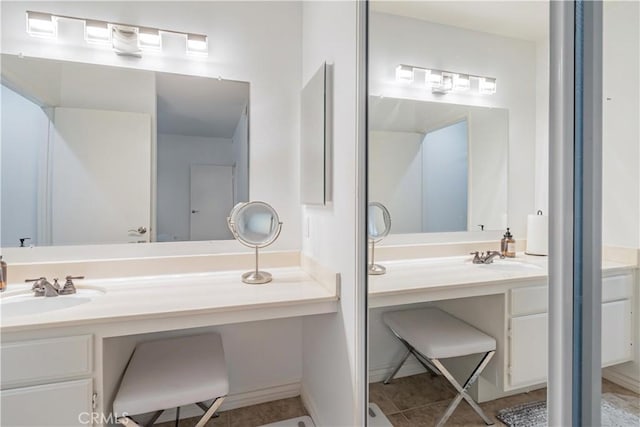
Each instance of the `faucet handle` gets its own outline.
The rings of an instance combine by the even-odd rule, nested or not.
[[[84,276],[70,276],[70,275],[65,277],[65,285],[59,293],[63,295],[72,294],[76,293],[76,289],[73,280],[77,280],[84,279]]]
[[[473,251],[475,252],[470,252],[470,255],[474,255],[474,257],[472,261],[475,264],[481,263],[481,259],[480,255],[478,251]]]

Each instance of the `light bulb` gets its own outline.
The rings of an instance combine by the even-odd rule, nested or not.
[[[408,83],[413,82],[414,78],[414,71],[412,67],[405,65],[398,65],[396,68],[396,81]]]

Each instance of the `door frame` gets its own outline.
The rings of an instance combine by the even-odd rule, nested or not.
[[[602,2],[598,0],[590,1],[577,0],[573,1],[550,1],[550,38],[549,201],[550,220],[549,235],[549,337],[548,416],[550,426],[601,425],[601,337],[602,163]]]

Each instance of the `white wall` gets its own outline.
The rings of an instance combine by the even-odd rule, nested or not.
[[[269,202],[277,209],[284,224],[281,236],[272,249],[300,249],[301,216],[298,184],[299,92],[301,85],[301,4],[297,2],[197,2],[193,3],[171,2],[132,2],[105,1],[101,2],[2,2],[2,52],[7,53],[127,67],[222,78],[251,82],[250,127],[251,142],[250,159],[250,198]],[[140,59],[119,57],[110,50],[87,45],[83,40],[82,24],[66,21],[57,41],[30,37],[25,31],[25,12],[27,8],[66,15],[86,17],[176,30],[207,34],[210,41],[210,53],[208,58],[187,57],[184,51],[184,40],[165,37],[166,55],[149,54]]]
[[[638,28],[640,3],[634,2],[606,1],[604,5],[603,70],[603,238],[605,245],[640,248],[640,169],[639,165],[640,151],[640,123],[638,119],[640,112],[640,58],[639,47],[640,33]]]
[[[1,176],[0,221],[1,243],[2,247],[19,245],[19,238],[30,237],[26,244],[37,244],[37,224],[38,190],[42,177],[39,172],[43,170],[49,131],[49,119],[40,107],[4,86],[0,85],[1,110],[0,167]]]
[[[505,108],[509,110],[509,132],[508,223],[514,232],[516,240],[525,237],[527,214],[534,212],[534,190],[535,166],[533,160],[535,153],[536,95],[536,45],[532,42],[504,37],[408,18],[372,12],[369,26],[370,42],[370,70],[369,80],[371,95],[427,100],[431,101]],[[395,82],[395,67],[400,64],[409,64],[422,67],[448,70],[497,77],[497,93],[490,96],[472,96],[461,94],[438,95],[404,86]]]
[[[225,138],[213,138],[163,134],[158,134],[157,159],[158,163],[157,174],[157,235],[158,241],[190,240],[190,165],[195,164],[213,164],[223,166],[233,166],[235,160],[233,140]]]
[[[323,208],[309,207],[304,208],[304,229],[310,232],[303,239],[303,251],[332,270],[340,273],[342,278],[339,313],[305,319],[303,325],[303,389],[306,395],[311,396],[316,425],[336,427],[363,425],[361,393],[364,372],[358,372],[356,368],[364,356],[356,338],[363,332],[357,324],[358,316],[364,316],[357,309],[357,294],[362,291],[356,282],[356,208],[357,204],[356,173],[356,109],[357,59],[356,2],[318,2],[303,2],[303,57],[302,82],[306,83],[324,61],[334,64],[333,141],[333,175],[334,188],[332,205]]]
[[[535,134],[536,138],[535,149],[535,202],[534,206],[536,210],[542,210],[544,214],[548,214],[549,183],[549,72],[550,68],[549,59],[549,40],[545,39],[536,43],[536,127]]]

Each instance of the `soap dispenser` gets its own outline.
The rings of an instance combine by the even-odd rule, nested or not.
[[[508,227],[506,232],[501,240],[501,252],[503,256],[511,258],[515,258],[516,255],[515,240]]]
[[[0,292],[2,292],[6,290],[7,284],[7,263],[3,260],[1,254],[0,256]]]

